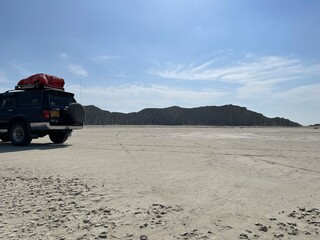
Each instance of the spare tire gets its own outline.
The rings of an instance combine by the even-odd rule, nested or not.
[[[79,125],[83,124],[83,123],[85,119],[85,110],[81,104],[77,103],[72,103],[68,106],[67,113],[67,114],[71,121],[73,125]]]

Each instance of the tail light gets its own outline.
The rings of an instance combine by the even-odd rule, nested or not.
[[[50,117],[50,111],[48,110],[43,110],[43,116],[45,119],[49,119]]]

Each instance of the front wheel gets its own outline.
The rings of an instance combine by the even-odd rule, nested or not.
[[[9,137],[11,141],[12,144],[16,146],[25,146],[29,145],[32,139],[31,138],[29,135],[27,127],[23,122],[17,122],[12,125],[9,130]]]
[[[68,138],[69,137],[69,133],[67,132],[57,132],[59,131],[55,132],[49,133],[49,137],[52,142],[56,144],[64,143]]]

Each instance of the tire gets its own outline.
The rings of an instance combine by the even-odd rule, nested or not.
[[[85,111],[82,105],[78,103],[73,103],[69,105],[67,110],[67,114],[72,124],[77,125],[82,125],[85,119]]]
[[[26,146],[30,144],[32,139],[29,134],[26,124],[22,122],[16,122],[10,126],[9,133],[9,137],[11,141],[12,144],[16,146]]]
[[[9,136],[5,134],[0,136],[0,140],[3,142],[9,142],[10,140]]]
[[[51,141],[55,144],[59,144],[63,143],[68,139],[69,135],[69,133],[67,132],[60,132],[56,131],[56,132],[49,133],[49,137]]]

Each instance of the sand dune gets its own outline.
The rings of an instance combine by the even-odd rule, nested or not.
[[[36,140],[28,147],[18,148],[6,143],[0,143],[0,239],[185,239],[320,239],[320,133],[318,129],[308,128],[217,128],[195,127],[108,127],[87,127],[80,131],[76,131],[65,145],[53,145],[48,138]]]

